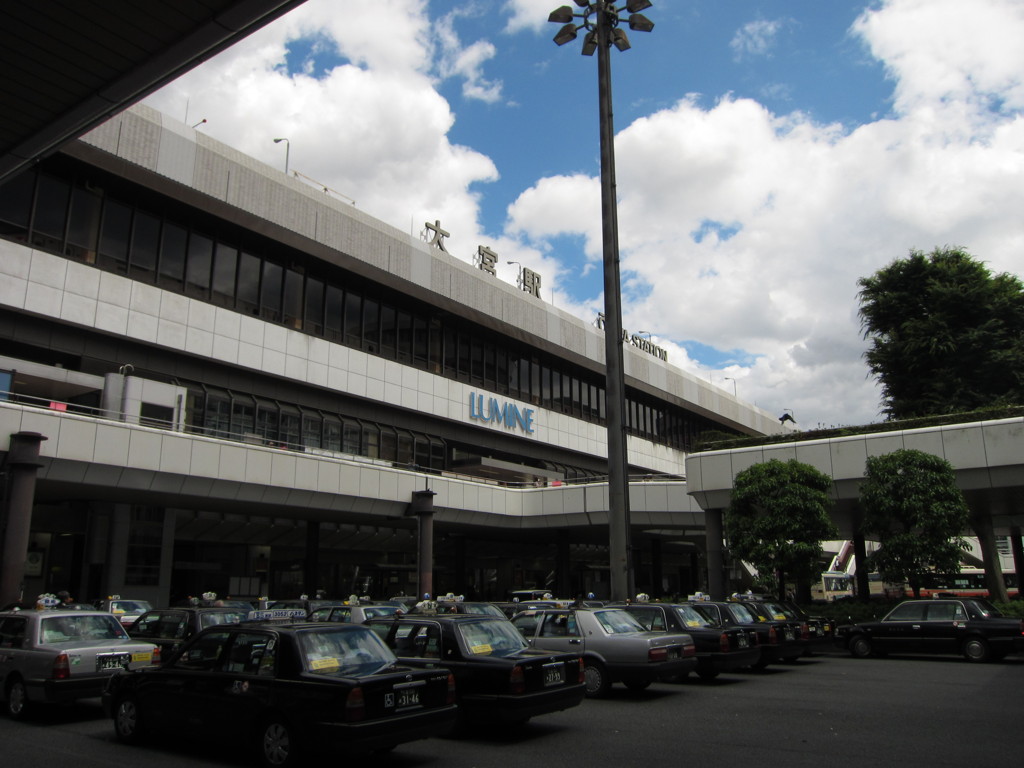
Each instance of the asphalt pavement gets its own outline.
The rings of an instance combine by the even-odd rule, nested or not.
[[[657,684],[637,695],[616,684],[607,699],[585,701],[578,708],[536,719],[518,730],[478,732],[459,739],[431,739],[404,745],[389,754],[358,761],[361,766],[404,768],[544,768],[557,765],[578,768],[648,768],[659,765],[712,767],[737,765],[830,768],[882,766],[990,767],[1019,765],[1021,759],[1020,714],[1024,696],[1024,657],[1013,657],[995,664],[973,664],[956,657],[857,659],[838,653],[828,653],[768,668],[764,673],[728,673],[707,684],[693,678],[680,684]],[[49,768],[90,768],[144,764],[149,768],[177,766],[249,766],[248,757],[218,745],[187,743],[187,738],[130,748],[114,741],[111,722],[104,718],[98,700],[89,700],[17,723],[0,716],[0,764],[14,768],[43,764]]]

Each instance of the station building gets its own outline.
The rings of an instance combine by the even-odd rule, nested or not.
[[[145,106],[134,106],[0,184],[0,450],[4,451],[7,528],[28,527],[24,594],[67,589],[83,600],[114,593],[163,603],[208,591],[240,597],[416,593],[416,557],[423,523],[413,500],[426,497],[432,502],[433,590],[502,600],[510,589],[540,587],[564,594],[608,591],[608,511],[603,334],[600,319],[582,320],[541,299],[542,276],[524,269],[516,286],[496,277],[497,254],[484,243],[465,260],[447,252],[442,210],[416,232],[399,231],[295,174],[286,175]],[[777,418],[674,366],[667,353],[640,334],[624,334],[632,548],[637,587],[653,594],[687,593],[703,585],[704,512],[686,491],[684,460],[703,433],[767,435],[782,430]],[[30,509],[11,507],[11,474],[31,478]],[[10,449],[22,439],[39,459],[10,463]]]

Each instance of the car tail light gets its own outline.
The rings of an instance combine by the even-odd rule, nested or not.
[[[152,665],[157,666],[161,665],[161,650],[159,646],[154,646],[152,654],[151,661]]]
[[[65,680],[71,678],[70,669],[69,658],[66,653],[62,652],[54,659],[53,670],[53,680]]]
[[[807,623],[803,623],[801,626],[801,639],[805,640],[809,640],[810,636],[809,627]]]
[[[585,674],[585,665],[584,661],[581,656],[578,660],[578,683],[585,683],[586,679]],[[1021,623],[1024,624],[1024,622]]]
[[[768,644],[778,644],[778,635],[774,627],[769,627],[768,640]]]
[[[517,664],[512,668],[509,681],[509,690],[511,694],[520,694],[525,693],[526,689],[524,670],[521,666]]]
[[[1022,619],[1020,623],[1020,634],[1024,636],[1024,619]]]
[[[365,702],[363,692],[361,687],[357,686],[350,691],[345,706],[345,717],[347,722],[355,722],[362,721],[365,716]]]
[[[682,645],[682,654],[683,658],[696,656],[696,648],[695,643],[692,642]]]
[[[729,639],[727,634],[723,632],[720,636],[720,652],[726,653],[730,650],[730,646]]]
[[[454,675],[449,673],[447,680],[447,687],[446,704],[456,704],[456,685]]]
[[[660,662],[667,661],[668,657],[668,647],[653,647],[649,648],[648,659],[649,662]]]

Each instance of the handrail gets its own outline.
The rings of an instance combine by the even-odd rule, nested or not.
[[[608,482],[607,475],[561,480],[549,480],[542,483],[505,481],[471,475],[449,470],[438,470],[411,463],[400,462],[310,446],[300,443],[278,440],[266,440],[256,433],[217,430],[185,424],[181,430],[176,422],[141,416],[118,411],[0,390],[0,405],[11,404],[109,421],[118,424],[129,424],[136,427],[183,433],[210,439],[220,439],[268,449],[296,452],[352,462],[439,476],[469,482],[527,491],[604,484]],[[685,476],[665,473],[629,474],[628,482],[685,482]]]

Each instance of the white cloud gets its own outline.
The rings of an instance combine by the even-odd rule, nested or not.
[[[733,51],[736,58],[741,59],[746,57],[763,56],[770,56],[778,34],[784,23],[780,20],[756,20],[746,24],[737,31],[730,43],[730,47]]]
[[[1024,273],[1024,222],[1018,212],[1024,208],[1024,119],[1019,114],[1024,53],[1014,42],[1024,38],[1024,6],[1014,2],[947,3],[930,0],[892,0],[864,13],[854,29],[877,56],[882,56],[898,93],[895,116],[847,131],[840,126],[816,124],[799,113],[777,116],[751,100],[726,98],[706,109],[692,98],[638,120],[621,130],[616,139],[622,266],[650,289],[643,298],[624,307],[627,327],[655,328],[662,338],[699,341],[725,350],[739,348],[757,356],[753,366],[726,368],[742,397],[771,409],[792,408],[803,426],[862,423],[878,419],[879,392],[863,361],[864,344],[857,314],[857,280],[914,248],[927,250],[946,244],[963,245],[997,271]],[[550,237],[561,232],[584,233],[591,245],[600,241],[599,221],[560,221],[567,197],[596,199],[598,179],[575,177],[570,191],[564,179],[543,179],[521,196],[509,213],[513,229],[532,237]],[[724,224],[724,237],[693,238],[709,221]],[[673,352],[671,359],[701,374],[708,372]],[[992,45],[952,44],[958,35],[965,41],[992,40]]]
[[[623,310],[625,327],[652,329],[656,342],[670,351],[670,361],[731,391],[733,377],[740,397],[771,410],[792,409],[801,427],[873,421],[880,410],[877,386],[867,376],[857,309],[857,280],[912,250],[962,244],[997,271],[1024,273],[1024,86],[1024,5],[1017,0],[886,0],[865,11],[852,29],[891,76],[895,95],[892,115],[853,129],[817,123],[800,113],[774,114],[753,100],[724,97],[709,106],[691,97],[621,127],[616,140],[622,269],[628,281]],[[452,141],[453,108],[439,93],[439,77],[460,78],[467,98],[496,99],[501,82],[487,78],[486,65],[501,53],[502,38],[463,42],[441,20],[429,18],[425,0],[376,0],[372,2],[311,1],[153,96],[149,102],[170,115],[210,121],[201,130],[269,163],[283,167],[283,150],[271,137],[290,138],[290,166],[353,198],[360,209],[413,233],[437,218],[452,233],[449,250],[467,262],[481,243],[499,252],[501,279],[515,282],[515,260],[544,276],[543,297],[589,321],[600,308],[600,297],[572,302],[564,289],[581,269],[558,256],[554,239],[567,235],[581,238],[588,265],[600,265],[599,179],[583,174],[538,178],[510,205],[505,232],[483,233],[479,218],[479,196],[500,171],[489,157]],[[341,52],[353,62],[327,71],[290,62],[299,75],[286,72],[287,52],[300,38]],[[500,9],[509,19],[505,31],[544,30],[551,0],[509,0]],[[744,350],[749,358],[716,371],[694,363],[678,343],[693,340],[724,350]],[[739,50],[764,55],[778,31],[767,22],[736,36]],[[477,13],[488,6],[471,2],[460,11]]]

